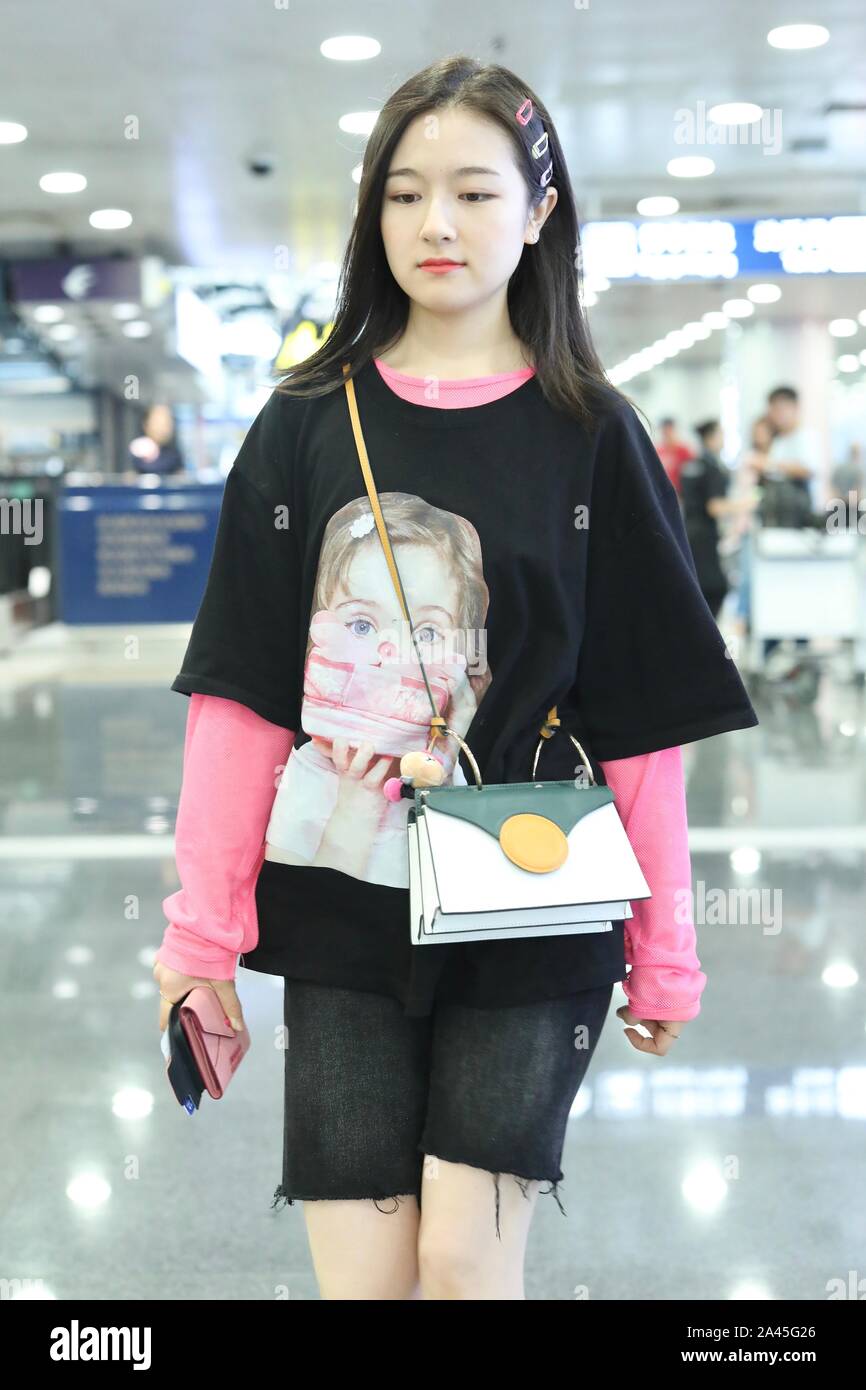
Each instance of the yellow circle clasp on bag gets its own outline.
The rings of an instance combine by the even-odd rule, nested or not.
[[[548,872],[559,867],[565,860],[568,854],[568,840],[561,828],[555,822],[544,816],[532,813],[521,813],[510,816],[502,825],[499,835],[499,843],[506,856],[519,867],[534,872]]]

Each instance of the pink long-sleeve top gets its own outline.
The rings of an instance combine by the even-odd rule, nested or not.
[[[166,965],[192,977],[234,979],[238,954],[253,950],[258,940],[255,888],[265,851],[265,836],[280,774],[290,755],[296,733],[271,723],[236,701],[195,693],[190,696],[176,832],[176,864],[182,887],[162,901],[168,922],[157,958]],[[631,969],[622,986],[635,1016],[655,1020],[687,1020],[697,1016],[707,977],[700,969],[691,906],[691,871],[681,748],[673,747],[642,755],[598,763],[615,795],[617,809],[653,896],[632,902],[633,917],[625,923],[625,959]],[[469,380],[439,381],[436,402],[426,400],[426,380],[399,373],[377,360],[377,367],[390,386],[405,399],[440,409],[486,403],[521,385],[532,369]]]

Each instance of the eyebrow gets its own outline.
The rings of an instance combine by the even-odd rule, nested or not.
[[[500,177],[499,171],[482,166],[463,166],[451,171],[453,176],[474,175],[490,175]],[[388,172],[385,178],[391,178],[399,176],[411,176],[424,178],[418,171],[410,167],[405,167]]]

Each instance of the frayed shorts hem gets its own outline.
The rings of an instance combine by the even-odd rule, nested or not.
[[[290,1207],[298,1201],[372,1201],[376,1203],[387,1200],[399,1203],[400,1198],[414,1197],[421,1206],[421,1189],[401,1193],[371,1194],[341,1196],[327,1195],[305,1196],[296,1192],[290,1197],[282,1182],[275,1188],[271,1208],[279,1208],[280,1203]],[[558,1190],[563,1174],[556,1178],[530,1176],[509,1173],[505,1174],[514,1178],[524,1197],[528,1198],[527,1188],[530,1183],[550,1183],[546,1190],[540,1190],[539,1195],[553,1195],[562,1216],[568,1216],[561,1202]],[[493,1177],[495,1189],[495,1225],[497,1238],[501,1240],[500,1223],[500,1195],[499,1180],[504,1170],[482,1169]],[[445,1162],[464,1163],[465,1159],[449,1158],[444,1154],[438,1153],[430,1156],[440,1158]],[[399,1208],[395,1207],[393,1211],[385,1214],[393,1214]],[[474,1164],[469,1166],[482,1168]]]

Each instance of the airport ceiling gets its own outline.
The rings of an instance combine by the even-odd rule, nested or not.
[[[700,216],[823,215],[866,212],[866,3],[862,0],[733,0],[707,7],[680,0],[511,0],[506,5],[461,0],[316,3],[312,0],[105,0],[4,0],[0,9],[0,119],[28,126],[27,141],[0,147],[0,258],[145,252],[227,278],[272,274],[275,245],[289,247],[291,270],[304,278],[321,262],[340,260],[357,191],[350,172],[360,159],[365,138],[341,133],[336,122],[347,111],[375,109],[401,81],[436,57],[462,51],[515,69],[538,91],[553,114],[565,150],[582,220],[634,216],[638,197],[673,192],[685,214]],[[730,297],[731,285],[613,286],[593,313],[593,329],[607,362]],[[708,149],[718,168],[709,178],[678,180],[666,174],[666,160],[688,151],[675,138],[677,112],[736,98],[780,114],[781,147],[769,154],[761,144],[728,144]],[[784,299],[760,312],[841,314],[866,308],[866,293],[843,278],[786,284]],[[820,22],[831,30],[827,45],[802,52],[774,50],[765,39],[771,27],[794,21]],[[371,35],[382,43],[380,55],[366,62],[332,62],[319,53],[323,39],[347,33]],[[40,191],[39,177],[52,170],[78,170],[89,180],[82,193],[57,196]],[[134,221],[123,231],[93,231],[87,216],[101,207],[127,208]],[[271,164],[266,176],[250,172],[256,159]],[[136,118],[138,139],[126,138],[130,117]]]

